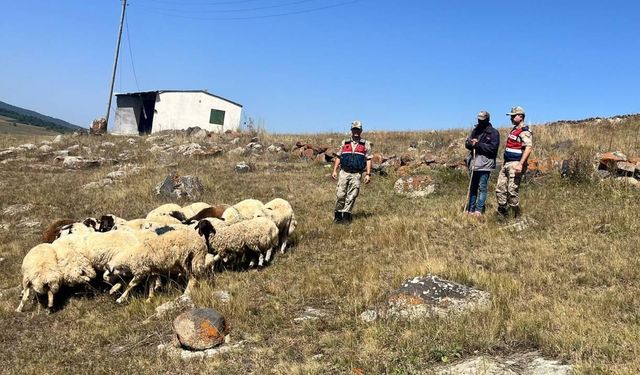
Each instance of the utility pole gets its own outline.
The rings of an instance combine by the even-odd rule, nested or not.
[[[124,20],[125,16],[126,6],[127,0],[122,0],[123,6],[122,4],[122,9],[119,30],[117,44],[116,48],[114,61],[111,81],[109,94],[108,101],[105,118],[108,125],[112,99],[117,66],[118,59],[122,33]]]

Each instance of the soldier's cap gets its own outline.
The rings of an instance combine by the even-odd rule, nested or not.
[[[490,115],[489,112],[485,111],[480,111],[477,116],[477,119],[483,121],[488,120],[490,119]]]
[[[518,106],[514,106],[516,107],[512,107],[510,112],[505,115],[511,116],[520,114],[525,115],[525,111],[522,107]]]
[[[362,125],[361,121],[356,120],[351,123],[351,129],[358,129],[362,130]]]

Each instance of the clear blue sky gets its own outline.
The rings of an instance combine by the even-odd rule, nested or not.
[[[504,113],[513,105],[524,106],[532,123],[640,112],[640,0],[560,0],[500,1],[408,0],[130,0],[127,10],[128,31],[124,29],[115,92],[166,89],[203,89],[243,104],[245,115],[263,123],[269,132],[282,133],[344,131],[352,119],[361,119],[366,130],[438,129],[471,126],[479,109],[488,109],[496,126],[508,123]],[[0,100],[85,126],[105,112],[121,7],[119,0],[0,0],[3,20],[0,24]]]

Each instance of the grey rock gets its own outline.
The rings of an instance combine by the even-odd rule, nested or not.
[[[500,228],[501,231],[516,232],[520,232],[530,228],[531,227],[538,225],[537,221],[531,218],[527,217],[522,217],[522,218],[513,223],[504,226]]]
[[[9,206],[2,211],[3,215],[8,216],[16,216],[27,212],[34,208],[33,204],[27,203],[29,204],[16,204]]]
[[[185,198],[194,200],[199,198],[204,192],[204,187],[198,176],[180,176],[176,174],[171,175],[167,175],[163,181],[158,185],[156,186],[155,191],[156,195],[160,195],[172,198]]]
[[[376,310],[366,310],[360,314],[360,318],[363,322],[368,323],[375,321],[378,317],[378,314]]]
[[[412,198],[425,197],[435,192],[435,183],[431,177],[424,175],[420,175],[416,176],[411,176],[399,178],[394,184],[394,191],[398,194]]]
[[[116,170],[118,171],[110,172],[106,177],[113,180],[115,180],[124,179],[127,175],[127,173],[123,170]]]
[[[325,317],[329,315],[329,311],[312,307],[306,306],[301,314],[297,317],[293,319],[296,323],[297,322],[312,320],[316,320],[320,318]]]
[[[133,145],[137,142],[136,141],[134,138],[128,138],[127,141],[128,144]]]
[[[113,148],[117,146],[114,143],[110,142],[102,142],[100,146],[102,148]]]
[[[69,150],[61,150],[57,151],[54,151],[54,155],[57,159],[58,157],[63,158],[69,156]]]
[[[37,149],[37,146],[34,144],[24,144],[17,147],[24,150],[33,150]]]
[[[243,155],[246,153],[246,149],[242,147],[238,147],[233,149],[228,152],[231,155],[235,155],[240,156],[238,155]]]
[[[17,152],[15,148],[8,148],[10,149],[0,150],[0,159],[7,159],[12,158],[16,156]]]
[[[614,179],[617,182],[621,185],[624,186],[632,186],[630,187],[640,188],[640,181],[632,177],[618,177]]]
[[[99,160],[95,160],[87,159],[77,156],[69,156],[63,158],[62,163],[62,167],[69,169],[87,169],[100,167],[99,166],[103,163]]]
[[[190,127],[186,129],[186,136],[192,139],[197,139],[202,140],[207,138],[209,134],[206,130],[196,126],[197,127]]]
[[[53,151],[53,147],[50,146],[45,144],[39,147],[38,150],[43,153],[48,153]]]
[[[213,297],[223,303],[228,303],[232,300],[232,295],[227,291],[221,290],[217,290],[212,293]]]
[[[439,316],[445,316],[488,307],[490,302],[490,294],[452,281],[445,280],[433,275],[428,275],[424,277],[415,277],[406,281],[388,297],[386,307],[379,313],[384,316],[402,318],[411,320]]]
[[[114,184],[114,183],[113,179],[108,178],[101,179],[103,180],[88,183],[82,186],[81,188],[86,190],[99,189],[106,187],[107,187]]]
[[[173,322],[173,327],[179,341],[183,348],[194,350],[206,350],[222,344],[229,331],[229,327],[226,322],[224,317],[217,311],[209,308],[197,308],[185,312],[176,317]]]
[[[250,172],[251,169],[250,166],[243,161],[243,162],[238,163],[234,168],[235,172],[238,173],[246,173]]]
[[[70,154],[76,152],[80,150],[80,145],[76,144],[69,147],[67,149]]]
[[[192,351],[176,347],[169,344],[162,344],[158,345],[158,349],[159,353],[174,358],[180,359],[185,361],[200,360],[207,358],[212,358],[222,354],[231,352],[243,347],[245,341],[241,341],[235,344],[231,344],[225,341],[225,344],[218,347],[209,349],[202,351]]]
[[[563,364],[560,361],[541,357],[538,352],[530,352],[526,353],[516,353],[505,357],[499,356],[477,356],[454,363],[448,365],[442,366],[435,370],[436,375],[569,375],[573,373],[573,368],[571,365]]]

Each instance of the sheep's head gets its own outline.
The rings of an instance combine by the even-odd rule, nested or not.
[[[113,228],[115,224],[115,220],[113,215],[103,215],[100,219],[100,223],[99,227],[98,232],[105,232],[109,231]]]
[[[210,242],[210,237],[215,235],[216,231],[211,222],[204,219],[199,221],[195,228],[198,232],[198,234],[204,237],[207,247],[209,253],[213,252]]]

